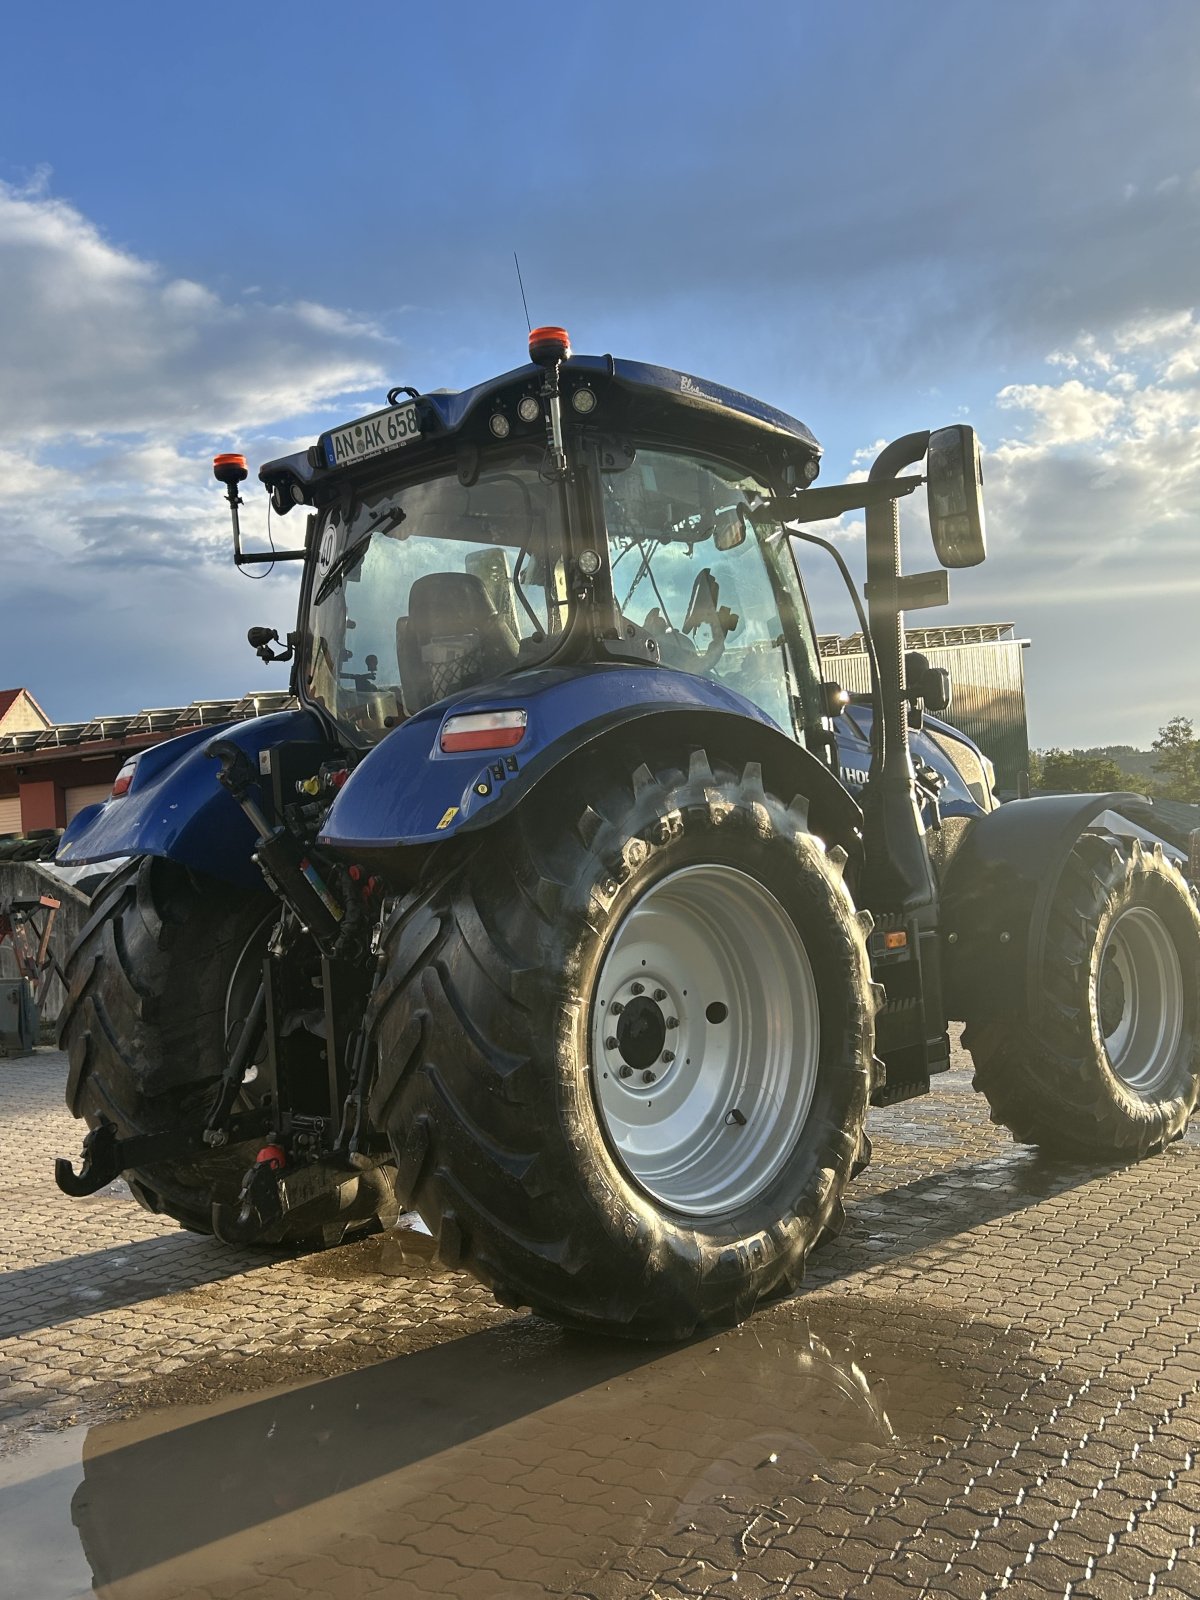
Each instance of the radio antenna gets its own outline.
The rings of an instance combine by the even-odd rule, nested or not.
[[[527,330],[532,333],[532,326],[525,294],[517,253],[514,249],[514,259],[522,301],[527,321]]]

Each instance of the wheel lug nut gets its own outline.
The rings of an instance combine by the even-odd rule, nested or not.
[[[623,1064],[619,1070],[619,1074],[620,1078],[625,1079],[629,1078],[632,1074],[633,1069],[627,1064]]]
[[[660,1058],[663,1063],[671,1063],[675,1058],[675,1053],[670,1050],[664,1050],[662,1053]]]
[[[667,992],[661,988],[656,988],[653,992],[653,1000],[660,1003],[667,998]]]
[[[667,1029],[673,1029],[678,1027],[678,1019],[673,1016],[668,1016],[665,1021],[665,1025]]]
[[[650,1070],[645,1070],[643,1073],[643,1083],[650,1084],[656,1081],[656,1074]]]
[[[614,1001],[610,1007],[610,1014],[615,1015],[620,1015],[624,1008],[622,1004],[618,1001]]]
[[[611,1050],[618,1048],[618,1039],[614,1036],[609,1036],[604,1041],[606,1049]]]
[[[631,991],[634,995],[641,995],[644,991],[644,986],[640,981],[635,981],[630,985]]]

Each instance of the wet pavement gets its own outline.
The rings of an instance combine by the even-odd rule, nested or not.
[[[293,1600],[293,1596],[609,1600],[829,1596],[1200,1596],[1200,1270],[1191,1241],[1200,1221],[1200,1143],[1195,1136],[1135,1168],[1048,1165],[992,1127],[961,1063],[928,1099],[871,1114],[876,1160],[851,1190],[846,1233],[813,1260],[806,1291],[733,1331],[669,1349],[581,1338],[495,1307],[478,1285],[440,1268],[420,1234],[392,1234],[318,1256],[276,1258],[191,1236],[139,1210],[119,1183],[86,1203],[65,1200],[50,1181],[52,1155],[77,1150],[78,1130],[62,1109],[63,1059],[45,1050],[0,1068],[0,1121],[7,1156],[0,1191],[0,1597],[63,1600],[97,1591],[118,1600]]]

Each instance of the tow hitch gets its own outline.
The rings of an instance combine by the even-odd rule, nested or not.
[[[83,1141],[80,1172],[76,1173],[69,1158],[57,1158],[55,1162],[55,1182],[63,1193],[77,1198],[93,1194],[115,1181],[123,1171],[202,1155],[210,1148],[204,1130],[171,1131],[118,1139],[116,1124],[102,1117],[97,1126],[88,1132]],[[233,1140],[250,1138],[267,1133],[271,1126],[268,1112],[260,1111],[230,1119],[227,1135]]]
[[[253,1164],[246,1170],[235,1202],[213,1202],[210,1222],[215,1235],[229,1245],[278,1241],[290,1214],[304,1212],[306,1228],[326,1244],[339,1242],[349,1224],[360,1223],[380,1208],[393,1205],[391,1186],[377,1158],[360,1155],[351,1157],[349,1166],[336,1160],[291,1158],[285,1146],[293,1132],[302,1148],[311,1136],[304,1119],[287,1118],[284,1132],[266,1110],[231,1119],[227,1127],[230,1142],[263,1139]],[[75,1199],[94,1194],[128,1171],[203,1156],[212,1148],[203,1130],[118,1138],[116,1125],[104,1118],[84,1139],[80,1172],[65,1157],[55,1160],[55,1180],[61,1191]]]

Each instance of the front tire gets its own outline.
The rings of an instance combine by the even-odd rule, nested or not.
[[[1073,1157],[1145,1156],[1183,1135],[1200,1093],[1200,914],[1185,880],[1157,846],[1152,851],[1100,834],[1085,834],[1077,841],[1055,893],[1046,934],[1041,978],[1042,1016],[1038,1022],[1023,1014],[968,1019],[964,1039],[975,1063],[975,1084],[989,1099],[993,1120],[1008,1127],[1017,1141]]]
[[[872,1056],[874,1004],[863,931],[840,874],[844,859],[807,832],[805,805],[765,792],[757,763],[741,769],[681,750],[621,781],[587,782],[580,768],[548,778],[429,902],[395,924],[371,1032],[379,1054],[372,1117],[388,1133],[399,1167],[398,1186],[437,1237],[443,1261],[472,1270],[503,1300],[575,1326],[647,1338],[674,1338],[746,1317],[762,1299],[797,1286],[807,1252],[839,1222],[841,1193],[861,1153]]]

